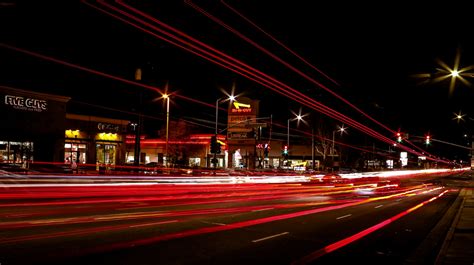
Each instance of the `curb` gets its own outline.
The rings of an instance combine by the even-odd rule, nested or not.
[[[451,244],[452,240],[454,234],[461,215],[466,198],[465,196],[466,190],[463,188],[460,192],[458,196],[458,199],[462,197],[462,201],[459,208],[455,218],[454,219],[445,238],[444,242],[437,256],[434,265],[439,265],[443,264],[446,254],[448,249]]]
[[[433,262],[437,259],[437,255],[433,255],[433,252],[439,249],[441,249],[445,241],[442,241],[449,230],[460,211],[459,210],[462,202],[461,190],[452,204],[437,223],[431,230],[426,237],[420,244],[413,252],[410,256],[406,258],[403,262],[404,265],[421,264],[432,264],[428,261],[433,261]]]

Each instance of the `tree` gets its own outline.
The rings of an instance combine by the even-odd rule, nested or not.
[[[333,136],[330,136],[331,132],[329,132],[325,131],[322,125],[321,125],[316,128],[316,133],[315,138],[319,139],[315,142],[315,150],[316,154],[319,154],[322,158],[322,164],[323,164],[325,168],[328,164],[328,159],[327,159],[331,151],[332,146],[332,142],[331,137]]]

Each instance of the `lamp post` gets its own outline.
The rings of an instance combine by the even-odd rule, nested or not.
[[[298,121],[302,120],[302,115],[298,115],[294,118],[291,118],[287,120],[287,145],[289,149],[290,130],[290,121],[298,120]]]
[[[301,114],[297,114],[295,118],[291,118],[287,120],[287,144],[288,152],[287,156],[289,157],[290,143],[290,121],[292,121],[297,120],[299,125],[299,121],[301,121],[303,117]],[[288,163],[287,161],[287,165],[288,167]]]
[[[142,124],[143,122],[142,112],[143,94],[141,90],[140,89],[139,96],[139,104],[137,108],[138,115],[137,124],[134,128],[135,130],[135,136],[134,157],[134,166],[139,166],[140,164],[140,154],[141,150],[140,145]],[[142,70],[139,68],[137,68],[135,74],[135,79],[137,82],[141,82],[142,78]]]
[[[220,101],[224,99],[223,97],[216,99],[215,112],[216,119],[215,122],[215,136],[217,140],[218,130],[218,109]],[[217,152],[214,152],[214,160],[213,158],[214,163],[214,167],[216,170],[217,166]],[[233,95],[231,95],[225,100],[229,100],[229,102],[231,102],[235,100],[237,98]]]
[[[454,113],[455,116],[454,116],[453,120],[456,120],[458,124],[462,121],[464,124],[465,122],[465,127],[463,127],[464,132],[463,135],[465,139],[463,140],[467,140],[466,146],[471,147],[469,148],[470,150],[468,154],[467,153],[468,161],[470,158],[471,162],[471,165],[474,161],[473,159],[474,151],[473,153],[474,147],[474,145],[472,145],[472,125],[467,125],[467,122],[473,122],[474,118],[473,118],[466,114],[463,114],[460,110],[459,113]]]
[[[345,132],[346,129],[343,124],[342,126],[338,127],[338,129],[337,130],[333,130],[332,135],[332,146],[331,150],[332,160],[334,163],[334,157],[335,141],[335,133],[340,131],[341,135]]]
[[[168,165],[168,159],[169,159],[168,155],[168,151],[169,133],[169,104],[170,96],[166,93],[162,95],[163,100],[164,99],[166,99],[166,140],[165,149],[166,161],[166,165]]]
[[[346,129],[343,124],[342,126],[332,132],[332,148],[331,153],[334,158],[335,139],[335,133],[337,132],[341,132],[341,136],[345,131]]]

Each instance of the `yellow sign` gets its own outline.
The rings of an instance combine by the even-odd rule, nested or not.
[[[78,138],[80,134],[80,131],[78,130],[73,130],[69,129],[65,131],[65,134],[67,138]]]
[[[250,104],[246,104],[237,102],[233,102],[234,108],[231,109],[231,112],[234,113],[251,113],[252,111],[251,106]]]
[[[115,141],[120,140],[120,136],[115,133],[99,133],[96,135],[96,139],[98,140]]]
[[[237,101],[233,102],[234,105],[236,109],[240,109],[240,107],[246,108],[250,108],[251,107],[250,104],[247,104],[236,102]]]

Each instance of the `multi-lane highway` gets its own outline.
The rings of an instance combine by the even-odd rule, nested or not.
[[[366,183],[328,185],[300,183],[264,184],[218,184],[180,185],[141,183],[127,183],[55,184],[40,185],[36,184],[6,185],[2,186],[0,209],[0,263],[5,264],[172,264],[290,264],[331,263],[343,261],[398,264],[410,256],[451,205],[459,190],[439,185],[413,182],[409,185]]]

